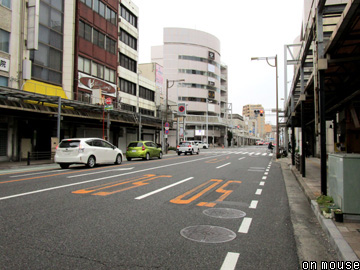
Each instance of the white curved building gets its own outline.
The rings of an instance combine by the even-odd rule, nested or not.
[[[221,64],[220,42],[218,38],[208,33],[198,30],[179,28],[164,28],[164,44],[161,46],[152,47],[152,62],[156,62],[163,66],[164,85],[163,89],[165,90],[162,94],[165,100],[166,90],[166,80],[170,80],[168,91],[168,99],[179,104],[185,104],[186,108],[186,131],[183,139],[188,139],[208,141],[209,143],[224,144],[224,139],[227,122],[226,120],[228,112],[227,87],[227,66]],[[172,80],[185,80],[172,86]],[[170,138],[170,146],[175,144],[174,138]],[[179,135],[183,135],[180,128]],[[208,122],[207,129],[205,123]]]

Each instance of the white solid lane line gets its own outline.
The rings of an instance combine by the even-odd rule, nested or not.
[[[244,157],[240,158],[237,160],[241,160],[246,158]]]
[[[226,257],[220,269],[221,270],[234,270],[235,268],[240,254],[238,253],[228,252]]]
[[[226,166],[231,164],[232,163],[227,163],[225,164],[224,164],[220,166],[216,167],[216,169],[218,169]]]
[[[238,231],[240,233],[248,233],[252,220],[252,218],[245,217],[243,220],[243,221]]]
[[[193,179],[195,177],[190,177],[186,179],[185,179],[170,185],[164,187],[159,189],[143,195],[135,198],[137,200],[139,200],[147,197],[160,192],[167,189],[180,184],[188,181]]]

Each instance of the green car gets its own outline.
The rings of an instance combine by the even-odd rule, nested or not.
[[[127,148],[126,153],[126,157],[129,162],[132,158],[143,158],[144,160],[148,160],[153,157],[157,157],[160,159],[162,158],[163,154],[161,149],[161,145],[155,143],[151,141],[133,141],[135,142],[130,142]]]

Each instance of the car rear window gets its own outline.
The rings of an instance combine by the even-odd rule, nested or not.
[[[143,143],[139,142],[135,142],[131,143],[127,146],[130,147],[142,147],[143,145]]]
[[[65,141],[62,141],[59,146],[61,148],[74,148],[79,147],[80,143],[80,140],[69,140]]]
[[[190,145],[190,143],[186,143],[188,142],[184,143],[180,143],[180,146],[186,146]]]

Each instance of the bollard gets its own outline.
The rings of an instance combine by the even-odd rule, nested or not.
[[[27,155],[27,164],[29,167],[30,163],[30,152],[28,152]]]

